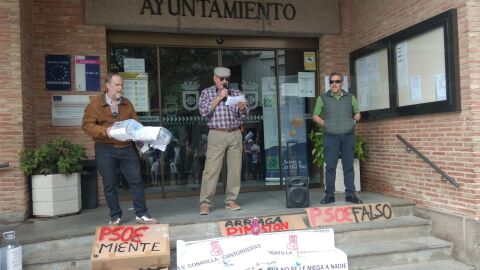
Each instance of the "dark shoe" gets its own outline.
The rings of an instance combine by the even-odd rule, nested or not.
[[[355,195],[347,195],[345,198],[346,201],[349,202],[356,204],[360,204],[364,202]]]
[[[323,205],[324,204],[329,204],[335,202],[335,197],[331,195],[327,195],[319,202]]]
[[[210,206],[207,204],[202,204],[200,207],[200,215],[207,215],[209,214],[209,210]]]
[[[147,224],[156,224],[159,222],[154,218],[151,217],[147,214],[142,215],[144,216],[138,217],[137,215],[136,219],[136,223]]]
[[[115,226],[120,225],[121,221],[121,218],[119,217],[115,217],[111,218],[111,219],[108,224],[111,225]]]

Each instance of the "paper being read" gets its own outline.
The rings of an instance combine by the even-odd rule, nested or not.
[[[245,97],[244,95],[241,95],[237,96],[228,96],[226,101],[225,104],[225,105],[229,105],[232,106],[238,104],[239,102],[246,101]]]

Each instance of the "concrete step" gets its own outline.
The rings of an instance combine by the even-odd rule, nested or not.
[[[388,238],[392,241],[409,237],[418,237],[430,234],[430,223],[428,220],[412,216],[400,216],[393,220],[379,221],[364,223],[338,225],[334,226],[336,246],[341,246],[350,243],[360,243],[365,244]],[[86,259],[90,258],[91,246],[94,239],[94,235],[86,235],[77,237],[32,243],[24,245],[24,256],[23,254],[24,265],[30,265],[47,264],[52,262],[71,261]],[[170,237],[172,253],[174,253],[177,240],[192,241],[217,237],[221,237],[217,221],[191,224],[171,225],[170,230]]]
[[[408,202],[393,200],[392,206],[397,219],[354,224],[334,225],[336,246],[348,253],[350,269],[367,269],[379,266],[389,266],[404,267],[403,264],[420,263],[425,263],[437,260],[451,261],[451,244],[431,236],[431,224],[429,220],[413,216],[414,204]],[[69,228],[68,234],[56,234],[52,232],[22,242],[24,269],[47,270],[90,270],[90,258],[91,248],[94,238],[94,232],[95,224],[88,227]],[[219,209],[207,216],[199,216],[196,208],[190,205],[187,209],[195,209],[189,215],[185,215],[184,219],[173,217],[174,213],[165,213],[164,221],[170,225],[171,265],[170,270],[176,269],[176,240],[192,241],[217,237],[221,237],[218,222],[222,220],[228,220],[236,218],[248,218],[254,216],[262,216],[292,214],[300,214],[308,225],[307,217],[303,209],[288,209],[282,208],[269,210],[261,208],[250,208],[254,211],[242,211],[233,213]],[[335,205],[343,205],[345,202],[339,201]],[[125,220],[126,224],[134,222],[133,220]],[[382,196],[378,201],[386,201]],[[43,227],[47,227],[47,222],[44,222]],[[163,209],[167,211],[168,207]]]
[[[466,265],[453,259],[447,260],[441,260],[425,262],[393,266],[387,266],[383,267],[369,268],[372,270],[416,270],[420,269],[425,270],[474,270],[475,268],[471,266]]]
[[[412,237],[400,240],[378,239],[378,241],[373,241],[366,243],[358,243],[350,242],[335,246],[347,253],[349,264],[351,270],[369,269],[374,267],[388,265],[394,266],[420,262],[427,262],[437,260],[446,260],[451,259],[451,243],[431,236],[423,237]]]

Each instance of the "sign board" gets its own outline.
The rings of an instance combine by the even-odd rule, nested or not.
[[[337,224],[368,222],[376,220],[388,220],[396,218],[389,203],[376,203],[374,204],[367,204],[349,205],[341,206],[319,207],[307,208],[306,210],[309,222],[311,227],[326,226]]]
[[[85,107],[87,106],[90,100],[89,96],[83,95],[53,95],[52,98],[52,112],[51,114],[52,126],[81,126]]]
[[[266,233],[283,231],[294,230],[306,229],[306,226],[301,215],[287,215],[283,216],[277,216],[259,217],[260,233]],[[222,236],[244,235],[252,233],[251,226],[251,218],[244,218],[242,219],[237,219],[224,221],[220,221],[219,224]]]
[[[100,56],[75,56],[75,83],[77,91],[100,91]]]
[[[293,231],[253,235],[245,235],[233,237],[216,238],[191,242],[177,241],[177,269],[188,269],[194,270],[207,269],[212,270],[219,269],[269,269],[273,270],[288,269],[348,269],[348,263],[346,253],[334,247],[334,234],[333,229]]]
[[[162,267],[169,267],[170,261],[169,226],[166,224],[156,224],[154,225],[137,225],[115,226],[105,226],[97,228],[91,254],[91,264],[93,270],[115,269],[122,270],[137,270],[140,268],[149,268],[156,269]]]
[[[47,90],[62,91],[67,91],[71,90],[71,74],[70,65],[71,57],[68,55],[45,55],[45,81]]]
[[[133,103],[134,107],[137,112],[149,112],[148,79],[148,73],[130,72],[122,72],[118,73],[122,76],[124,83],[124,89],[123,91],[125,96]]]

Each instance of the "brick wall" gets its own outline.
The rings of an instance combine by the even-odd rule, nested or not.
[[[19,1],[13,0],[7,0],[0,3],[0,102],[0,145],[0,163],[7,163],[11,165],[8,168],[0,169],[0,223],[11,220],[22,219],[25,214],[25,188],[23,175],[15,168],[18,153],[23,145],[22,104],[22,69],[21,48],[23,40],[20,33],[22,27]]]
[[[106,32],[104,27],[84,25],[83,0],[34,0],[33,10],[35,21],[35,40],[33,45],[34,49],[35,78],[34,87],[36,112],[35,116],[36,138],[36,145],[51,141],[58,136],[62,136],[72,142],[86,145],[89,158],[93,158],[93,142],[90,137],[83,132],[80,127],[52,127],[51,118],[51,95],[91,95],[96,93],[91,92],[61,91],[46,91],[45,84],[45,55],[51,54],[64,55],[70,55],[73,61],[75,55],[87,55],[100,56],[101,65],[100,72],[103,79],[107,71],[106,42]],[[71,63],[71,75],[72,89],[75,82],[74,62]],[[99,198],[103,204],[103,195]]]
[[[340,48],[347,43],[347,54],[343,56],[344,66],[348,65],[348,53],[454,7],[458,10],[458,29],[459,35],[461,112],[443,113],[427,115],[402,117],[360,124],[359,131],[366,142],[367,158],[361,167],[363,190],[382,193],[415,201],[422,208],[479,218],[480,197],[478,191],[480,187],[479,170],[480,165],[479,152],[480,109],[479,82],[479,62],[480,54],[478,33],[479,29],[480,5],[479,1],[423,0],[408,1],[402,0],[374,0],[369,1],[355,0],[342,2],[342,36],[326,37],[320,41],[326,43],[323,50],[330,48]],[[396,139],[395,134],[399,134],[415,146],[461,185],[460,190],[441,180],[441,176],[416,155],[407,153],[404,146]],[[329,53],[330,59],[335,59],[337,52]],[[342,64],[334,64],[327,60],[329,66]],[[347,41],[343,40],[343,36],[347,36]]]
[[[30,214],[30,193],[29,180],[19,171],[18,154],[24,146],[29,147],[37,146],[45,142],[49,142],[58,136],[62,136],[73,142],[88,146],[89,157],[93,157],[93,144],[90,138],[82,132],[81,127],[51,127],[51,95],[88,94],[71,91],[64,92],[54,91],[45,91],[45,54],[83,55],[98,55],[101,59],[101,76],[106,74],[106,35],[104,27],[88,26],[83,25],[83,2],[79,0],[74,1],[28,0],[24,1],[10,0],[0,2],[0,25],[9,26],[0,29],[0,105],[0,126],[9,128],[0,128],[0,163],[10,162],[10,168],[0,170],[0,222],[5,221],[9,222],[22,220]],[[74,81],[74,68],[72,63],[72,84]]]

